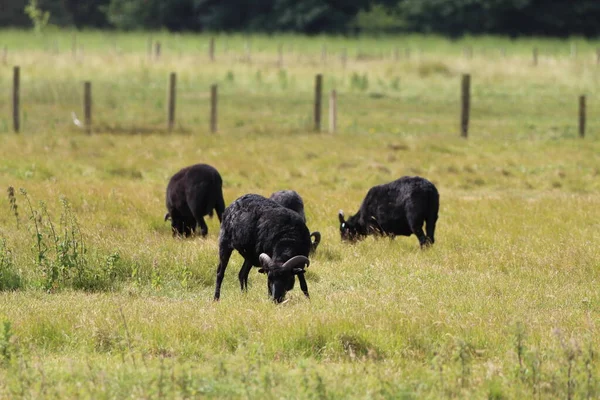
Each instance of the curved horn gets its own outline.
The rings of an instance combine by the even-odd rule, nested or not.
[[[344,214],[342,210],[340,209],[338,213],[338,216],[340,223],[344,223],[345,221]]]
[[[317,231],[310,233],[310,237],[313,238],[314,236],[314,240],[311,244],[311,251],[315,251],[321,240],[321,236],[320,232]]]
[[[167,221],[170,217],[170,213],[166,212],[168,213],[165,214],[164,221]]]
[[[298,255],[293,257],[284,263],[281,268],[284,269],[288,269],[292,270],[295,268],[299,268],[303,269],[306,268],[310,265],[310,261],[306,256],[300,255]],[[306,266],[303,265],[306,264]]]
[[[261,253],[259,256],[259,261],[261,265],[262,268],[260,269],[268,270],[271,266],[273,262],[270,256],[265,253]]]

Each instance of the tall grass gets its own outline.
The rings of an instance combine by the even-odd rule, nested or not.
[[[8,44],[10,65],[0,67],[1,80],[9,83],[12,63],[22,65],[23,133],[11,133],[9,103],[0,101],[0,182],[5,189],[0,206],[0,397],[183,398],[596,398],[600,392],[598,361],[600,198],[596,105],[599,73],[592,51],[596,43],[577,40],[466,38],[457,42],[421,36],[365,38],[217,35],[217,61],[211,64],[206,53],[209,36],[77,32],[77,44],[85,46],[74,61],[70,48],[72,34],[51,32],[43,37],[16,31],[1,31],[0,42]],[[221,303],[212,302],[218,247],[218,221],[209,219],[209,237],[175,240],[164,220],[164,190],[169,177],[181,167],[198,161],[212,164],[223,174],[226,203],[248,192],[266,194],[291,187],[303,195],[309,227],[324,236],[307,272],[310,301],[296,288],[279,307],[268,300],[263,275],[251,272],[249,292],[240,293],[236,277],[242,258],[234,253],[225,278]],[[351,246],[340,242],[336,211],[355,212],[369,187],[404,175],[421,175],[433,181],[442,194],[436,245],[422,252],[415,237],[364,241]],[[339,131],[335,135],[312,133],[312,84],[315,72],[324,72],[326,89],[338,89]],[[463,71],[473,74],[473,122],[468,141],[458,137],[459,81]],[[94,135],[87,136],[71,122],[70,111],[80,112],[83,79],[93,80]],[[178,71],[177,131],[166,134],[166,81],[171,70]],[[208,87],[219,82],[219,134],[208,134]],[[588,93],[589,135],[582,141],[576,134],[577,95]],[[146,55],[147,37],[163,41],[163,58],[151,62]],[[278,43],[286,48],[283,70],[276,67]],[[541,49],[540,65],[531,66],[532,46]],[[336,55],[345,47],[350,59],[345,70]],[[250,64],[242,59],[247,40],[252,51]],[[321,65],[322,45],[328,49],[327,65]],[[473,59],[465,58],[464,46],[473,47]],[[570,55],[570,41],[577,44],[577,55]]]

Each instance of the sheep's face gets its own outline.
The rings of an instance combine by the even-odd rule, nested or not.
[[[196,225],[195,224],[195,220],[192,225],[191,221],[186,221],[185,219],[171,216],[168,213],[166,217],[165,215],[165,220],[170,219],[171,223],[172,232],[174,237],[178,236],[187,237],[191,236],[193,230],[192,226]]]
[[[350,218],[349,220],[345,220],[343,212],[342,213],[341,209],[338,215],[340,223],[340,232],[342,241],[347,241],[354,242],[361,239],[365,236],[358,228],[358,225]]]
[[[295,282],[295,276],[293,272],[289,270],[284,270],[281,268],[276,268],[267,272],[268,280],[268,288],[269,296],[277,303],[281,303],[285,298],[287,292],[293,289]]]
[[[304,273],[304,268],[309,266],[310,262],[307,257],[300,255],[293,257],[284,263],[275,262],[267,254],[262,253],[259,258],[261,267],[258,272],[267,274],[268,280],[268,288],[269,296],[277,303],[282,303],[288,291],[293,289],[295,281],[295,275]]]

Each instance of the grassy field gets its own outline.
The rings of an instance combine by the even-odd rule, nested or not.
[[[43,36],[17,31],[0,31],[0,48],[7,45],[6,65],[0,65],[0,185],[5,194],[0,197],[0,398],[538,398],[598,398],[600,394],[600,290],[600,167],[599,114],[600,72],[595,53],[598,42],[538,39],[468,38],[457,41],[419,36],[364,38],[216,35],[216,61],[208,60],[208,36],[151,34],[77,33],[77,55],[72,54],[73,33],[50,32]],[[297,190],[304,198],[309,229],[322,231],[322,242],[307,273],[310,301],[296,287],[282,306],[269,302],[263,276],[252,270],[248,293],[240,293],[237,275],[242,258],[235,252],[226,274],[219,304],[212,301],[217,260],[218,220],[210,220],[208,238],[174,239],[163,219],[166,182],[179,168],[199,161],[213,165],[222,173],[226,203],[248,192],[266,195],[285,187]],[[407,175],[422,175],[436,184],[442,199],[435,246],[421,251],[416,238],[370,239],[351,245],[340,242],[337,212],[355,213],[369,187]],[[325,92],[338,90],[338,133],[317,133],[312,130],[312,90],[316,73],[324,73]],[[459,92],[462,73],[472,73],[472,121],[469,140],[459,138]],[[93,81],[93,135],[87,136],[71,121],[71,111],[81,116],[83,80]],[[21,67],[22,132],[12,133],[10,94],[13,64]],[[166,85],[169,72],[177,72],[177,125],[173,133],[166,130]],[[209,85],[219,84],[219,133],[209,134]],[[577,99],[582,93],[588,96],[587,137],[577,137]],[[162,43],[161,59],[149,59],[146,48],[149,37]],[[532,48],[540,49],[538,66],[532,66]],[[282,68],[277,65],[279,44],[284,48]],[[348,57],[345,68],[339,56],[345,50]]]

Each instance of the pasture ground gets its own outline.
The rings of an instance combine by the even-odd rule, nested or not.
[[[597,398],[600,394],[600,291],[600,170],[599,113],[600,66],[596,65],[595,43],[579,40],[468,38],[453,42],[440,38],[416,36],[348,39],[324,37],[218,35],[216,62],[207,59],[208,36],[152,34],[164,49],[160,60],[149,60],[146,51],[148,34],[77,33],[77,56],[71,54],[72,33],[51,32],[43,36],[17,31],[0,31],[0,46],[7,45],[7,65],[0,65],[0,187],[15,187],[15,194],[0,199],[0,397],[45,398],[261,398]],[[226,274],[220,303],[212,302],[217,257],[218,221],[210,219],[207,239],[174,240],[163,218],[165,183],[180,167],[199,162],[210,163],[222,172],[226,203],[248,192],[270,195],[275,190],[293,188],[304,197],[309,229],[322,231],[323,239],[307,273],[310,301],[296,287],[281,306],[267,300],[265,278],[253,270],[248,293],[240,293],[237,275],[242,258],[235,252]],[[436,183],[442,201],[435,246],[422,252],[416,238],[368,239],[354,245],[340,243],[337,210],[354,214],[369,187],[406,175],[421,175]],[[338,90],[338,133],[312,131],[312,87],[315,73],[324,73],[325,91]],[[472,119],[469,139],[458,138],[460,75],[472,73]],[[93,135],[87,136],[70,121],[72,110],[81,118],[83,80],[93,81]],[[13,134],[9,100],[13,65],[21,65],[22,133]],[[177,72],[177,124],[174,132],[166,132],[166,81],[170,71]],[[219,83],[219,133],[211,136],[208,127],[208,87]],[[577,137],[577,97],[588,95],[587,138]],[[277,66],[277,45],[284,44],[284,67]],[[532,47],[541,51],[537,67],[531,64]],[[349,57],[345,69],[339,56],[345,48]]]

